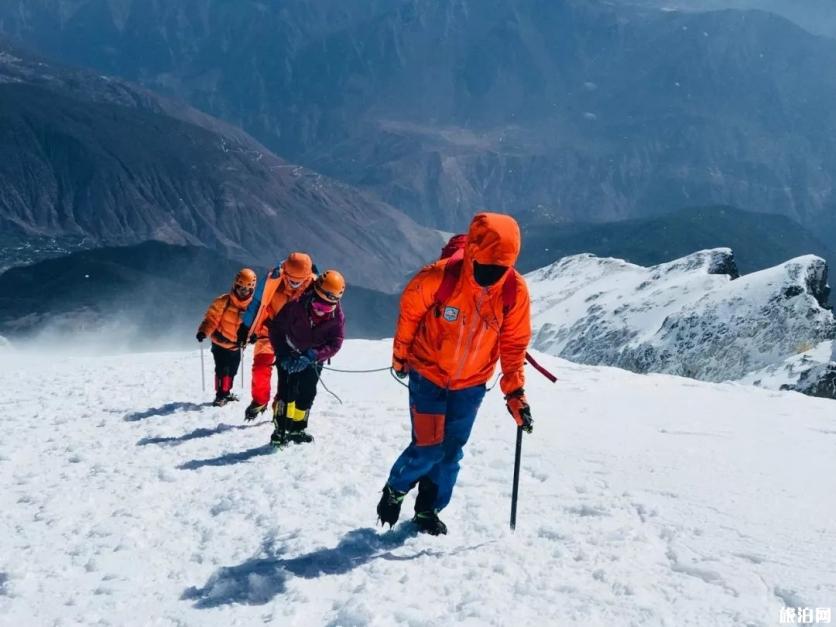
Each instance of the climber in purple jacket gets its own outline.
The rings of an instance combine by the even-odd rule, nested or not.
[[[315,397],[322,364],[336,354],[341,348],[344,338],[344,316],[339,302],[345,290],[345,280],[337,270],[328,270],[320,274],[311,288],[299,300],[286,304],[270,324],[269,335],[275,354],[278,373],[278,391],[273,404],[274,431],[271,437],[271,445],[282,446],[288,442],[300,443],[313,442],[313,437],[306,432],[310,411]]]

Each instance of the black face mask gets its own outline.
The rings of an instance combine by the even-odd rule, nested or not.
[[[474,278],[478,285],[482,287],[489,287],[497,283],[508,270],[508,266],[486,264],[484,265],[474,261],[473,264],[474,274]]]

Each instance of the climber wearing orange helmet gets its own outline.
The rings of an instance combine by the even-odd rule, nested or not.
[[[462,253],[445,250],[442,259],[425,267],[412,279],[403,292],[393,350],[393,369],[400,378],[409,376],[409,388],[412,441],[393,465],[377,509],[380,521],[392,525],[398,520],[402,500],[417,483],[419,487],[413,520],[421,531],[435,535],[447,533],[447,528],[437,515],[450,501],[462,458],[476,415],[497,362],[501,363],[502,377],[500,383],[509,412],[520,427],[531,433],[531,413],[523,391],[525,354],[531,335],[529,295],[525,281],[514,268],[521,246],[520,228],[511,216],[481,212],[473,218]]]
[[[235,339],[242,315],[251,301],[257,282],[255,271],[245,267],[236,275],[232,288],[229,293],[217,297],[209,307],[196,335],[196,339],[201,343],[208,335],[212,342],[212,352],[215,364],[215,396],[214,405],[221,406],[237,398],[231,393],[234,377],[240,363],[241,351]]]
[[[313,271],[313,264],[309,255],[301,252],[292,252],[280,265],[269,272],[259,285],[237,331],[239,345],[244,346],[247,341],[255,342],[251,382],[252,401],[245,411],[245,420],[252,420],[266,409],[270,399],[272,370],[276,358],[269,339],[268,328],[269,324],[287,303],[297,300],[308,288],[316,277]]]
[[[318,277],[311,288],[298,300],[287,304],[279,313],[270,326],[270,340],[275,350],[278,379],[278,391],[274,404],[274,432],[271,438],[271,445],[281,446],[290,441],[297,443],[310,442],[314,439],[306,431],[310,410],[314,400],[323,362],[335,355],[341,348],[344,337],[344,317],[340,304],[345,288],[345,280],[337,270],[327,270]]]

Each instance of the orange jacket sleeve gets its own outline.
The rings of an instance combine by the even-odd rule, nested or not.
[[[289,295],[281,288],[276,290],[266,307],[264,316],[262,322],[264,321],[273,319],[290,300]]]
[[[204,319],[199,327],[198,331],[202,332],[210,337],[215,331],[220,323],[221,317],[227,304],[228,295],[222,295],[214,300],[207,310]]]
[[[393,358],[404,362],[408,361],[409,351],[422,320],[426,314],[433,306],[436,294],[442,283],[444,264],[435,263],[424,267],[407,285],[401,297],[399,314],[393,348]]]
[[[504,318],[500,331],[500,360],[502,375],[500,386],[505,395],[524,386],[525,380],[524,370],[525,356],[531,338],[530,299],[526,283],[523,277],[517,273],[517,291],[515,305]]]

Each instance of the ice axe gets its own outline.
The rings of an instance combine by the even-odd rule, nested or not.
[[[516,526],[516,521],[517,505],[519,489],[519,475],[521,460],[521,450],[523,430],[523,426],[518,426],[516,439],[512,494],[511,512],[510,519],[510,527],[513,532]],[[549,380],[553,383],[557,382],[557,377],[550,372],[536,361],[529,353],[525,353],[525,359],[529,363]]]
[[[514,532],[516,524],[517,505],[519,486],[519,477],[521,457],[521,450],[523,430],[522,426],[518,426],[517,431],[516,439],[515,458],[513,478],[512,501],[511,506],[510,527]]]

